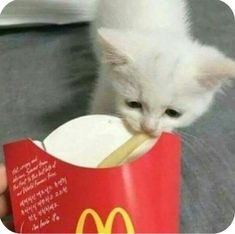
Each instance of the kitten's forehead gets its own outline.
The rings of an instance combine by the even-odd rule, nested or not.
[[[178,61],[174,60],[166,61],[158,60],[157,55],[156,56],[144,61],[142,59],[142,63],[138,64],[138,70],[135,71],[138,73],[138,80],[139,86],[141,90],[141,98],[151,106],[161,105],[161,106],[170,104],[175,94],[175,83],[174,79],[177,68]],[[166,62],[168,65],[167,67]]]
[[[159,83],[160,86],[162,82],[168,82],[169,80],[174,74],[179,63],[180,62],[178,58],[173,56],[172,57],[166,56],[162,55],[164,54],[160,54],[156,53],[152,53],[151,56],[145,57],[147,56],[144,56],[136,61],[136,66],[141,73],[150,78],[155,79],[157,83]]]
[[[140,86],[141,90],[141,95],[140,97],[141,101],[147,105],[149,110],[158,110],[163,108],[171,103],[174,95],[174,91],[172,83],[165,83],[164,85],[160,82],[156,81],[156,79],[147,79],[148,81],[149,82],[145,82]]]

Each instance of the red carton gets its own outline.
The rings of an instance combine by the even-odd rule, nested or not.
[[[100,169],[80,167],[63,161],[41,149],[32,141],[28,139],[5,145],[4,149],[8,180],[16,232],[21,233],[151,233],[179,233],[180,203],[180,136],[164,133],[156,144],[146,153],[136,160],[115,168]]]

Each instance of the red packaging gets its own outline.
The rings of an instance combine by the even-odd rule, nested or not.
[[[4,149],[8,180],[16,232],[21,233],[141,233],[179,233],[180,203],[180,169],[181,153],[179,136],[165,133],[160,138],[153,148],[136,160],[119,167],[103,169],[92,169],[80,167],[64,162],[49,154],[37,146],[29,139],[5,145]]]

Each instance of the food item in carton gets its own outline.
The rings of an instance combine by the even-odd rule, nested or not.
[[[91,167],[93,168],[98,167],[110,167],[119,165],[128,161],[136,159],[137,156],[141,155],[151,148],[156,143],[156,139],[150,137],[144,134],[137,134],[132,132],[128,129],[126,127],[122,120],[116,117],[104,115],[94,115],[90,116],[86,116],[75,119],[59,127],[46,138],[42,143],[46,151],[52,155],[56,155],[60,159],[78,166]],[[117,163],[115,160],[110,162],[107,158],[111,157],[117,158]],[[104,161],[111,165],[99,165]]]
[[[147,140],[149,139],[149,136],[145,134],[137,134],[131,138],[117,149],[101,162],[98,166],[100,168],[117,166],[127,161],[130,156],[130,154],[134,151],[140,146]]]

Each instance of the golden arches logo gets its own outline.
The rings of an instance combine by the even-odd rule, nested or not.
[[[126,211],[122,208],[114,208],[110,213],[105,223],[104,224],[99,215],[96,211],[92,209],[88,209],[84,210],[79,219],[76,230],[76,234],[84,233],[84,228],[86,221],[88,215],[91,215],[95,223],[97,230],[97,232],[101,234],[102,233],[110,234],[112,233],[112,229],[115,218],[119,213],[122,217],[123,218],[127,233],[130,234],[134,234],[135,232],[134,227],[130,218],[130,217]]]

